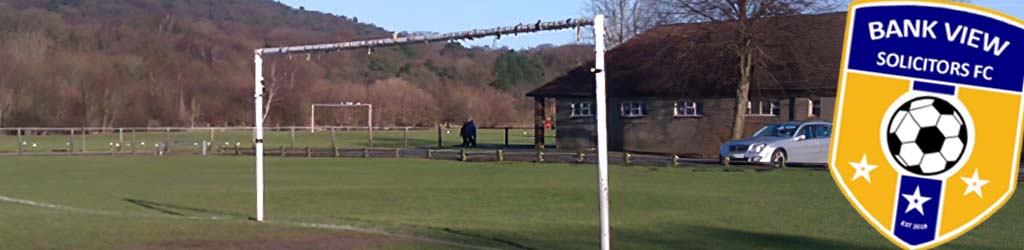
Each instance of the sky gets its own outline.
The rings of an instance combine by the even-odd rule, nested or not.
[[[515,25],[521,23],[533,23],[539,20],[550,21],[583,16],[586,0],[278,0],[295,8],[301,7],[311,10],[359,18],[359,22],[372,23],[391,31],[417,31],[450,32]],[[520,35],[515,37],[502,37],[499,41],[491,38],[472,41],[467,45],[476,46],[505,46],[515,49],[527,48],[543,44],[554,44],[558,45],[577,42],[576,31],[565,30]],[[1000,11],[1024,20],[1024,1],[1016,0],[972,0],[972,4]]]

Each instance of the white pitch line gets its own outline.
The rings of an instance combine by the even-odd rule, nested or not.
[[[158,216],[143,214],[123,213],[99,210],[85,209],[56,204],[8,197],[0,195],[0,202],[4,202],[17,204],[34,207],[51,209],[79,213],[114,216],[148,217],[171,218],[194,220],[230,221],[237,222],[249,222],[249,219],[243,219],[232,216],[184,216],[168,215]],[[499,248],[494,248],[470,245],[456,242],[408,235],[395,234],[380,230],[362,228],[349,225],[284,221],[271,220],[273,221],[264,221],[265,224],[299,227],[317,229],[324,229],[340,231],[351,231],[385,236],[431,243],[434,243],[471,249],[490,250]]]
[[[94,210],[77,208],[61,205],[35,201],[13,198],[0,195],[0,202],[6,202],[35,207],[46,208],[67,211],[72,212],[92,214],[111,215],[126,215],[128,214],[98,210]]]
[[[495,248],[469,245],[461,243],[430,238],[419,237],[407,235],[394,234],[378,230],[360,228],[348,225],[325,224],[321,223],[307,223],[299,222],[277,221],[264,221],[273,224],[294,226],[310,228],[323,229],[340,230],[353,231],[365,233],[376,234],[392,237],[413,240],[447,245],[465,248],[487,250],[498,249],[500,248]]]

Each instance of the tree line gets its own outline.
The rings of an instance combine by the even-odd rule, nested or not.
[[[169,0],[87,1],[75,0],[10,0],[0,4],[0,56],[7,60],[0,60],[0,126],[62,126],[71,127],[252,125],[252,50],[263,47],[389,37],[394,33],[370,24],[359,23],[357,18],[300,10],[273,1]],[[505,48],[467,48],[458,43],[439,43],[361,51],[269,57],[264,62],[264,75],[267,82],[267,124],[284,126],[308,124],[309,104],[354,101],[375,104],[375,124],[398,126],[428,126],[472,118],[484,126],[514,126],[531,124],[532,103],[522,94],[593,58],[591,46],[559,46],[543,45],[519,52]],[[317,123],[324,125],[365,125],[365,111],[318,110]]]

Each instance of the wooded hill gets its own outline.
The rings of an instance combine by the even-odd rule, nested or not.
[[[392,37],[393,32],[370,24],[360,23],[356,17],[339,16],[297,9],[269,0],[0,0],[0,87],[0,118],[3,126],[159,126],[252,125],[252,50],[261,47]],[[268,82],[268,125],[307,125],[310,103],[357,101],[375,104],[375,122],[384,126],[432,125],[441,122],[458,122],[473,117],[483,126],[530,125],[532,104],[522,94],[593,58],[591,46],[557,46],[543,45],[524,51],[484,48],[466,48],[456,43],[440,43],[360,51],[270,57],[265,60],[265,76]],[[361,111],[330,112],[318,112],[318,123],[356,125],[365,122]]]

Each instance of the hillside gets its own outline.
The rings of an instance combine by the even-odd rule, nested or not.
[[[157,126],[252,125],[252,51],[258,47],[390,37],[392,33],[384,28],[358,22],[357,18],[300,10],[270,0],[121,0],[99,1],[73,0],[0,0],[0,55],[7,60],[0,60],[0,113],[3,126]],[[465,48],[458,44],[430,44],[373,50],[275,57],[265,60],[265,76],[270,84],[268,125],[305,125],[310,102],[362,101],[376,104],[376,123],[386,125],[429,125],[472,117],[485,126],[529,124],[532,105],[521,94],[590,59],[592,48],[585,46],[542,46],[526,51],[513,51],[505,49]],[[361,116],[324,111],[317,121],[323,124],[357,124]]]

